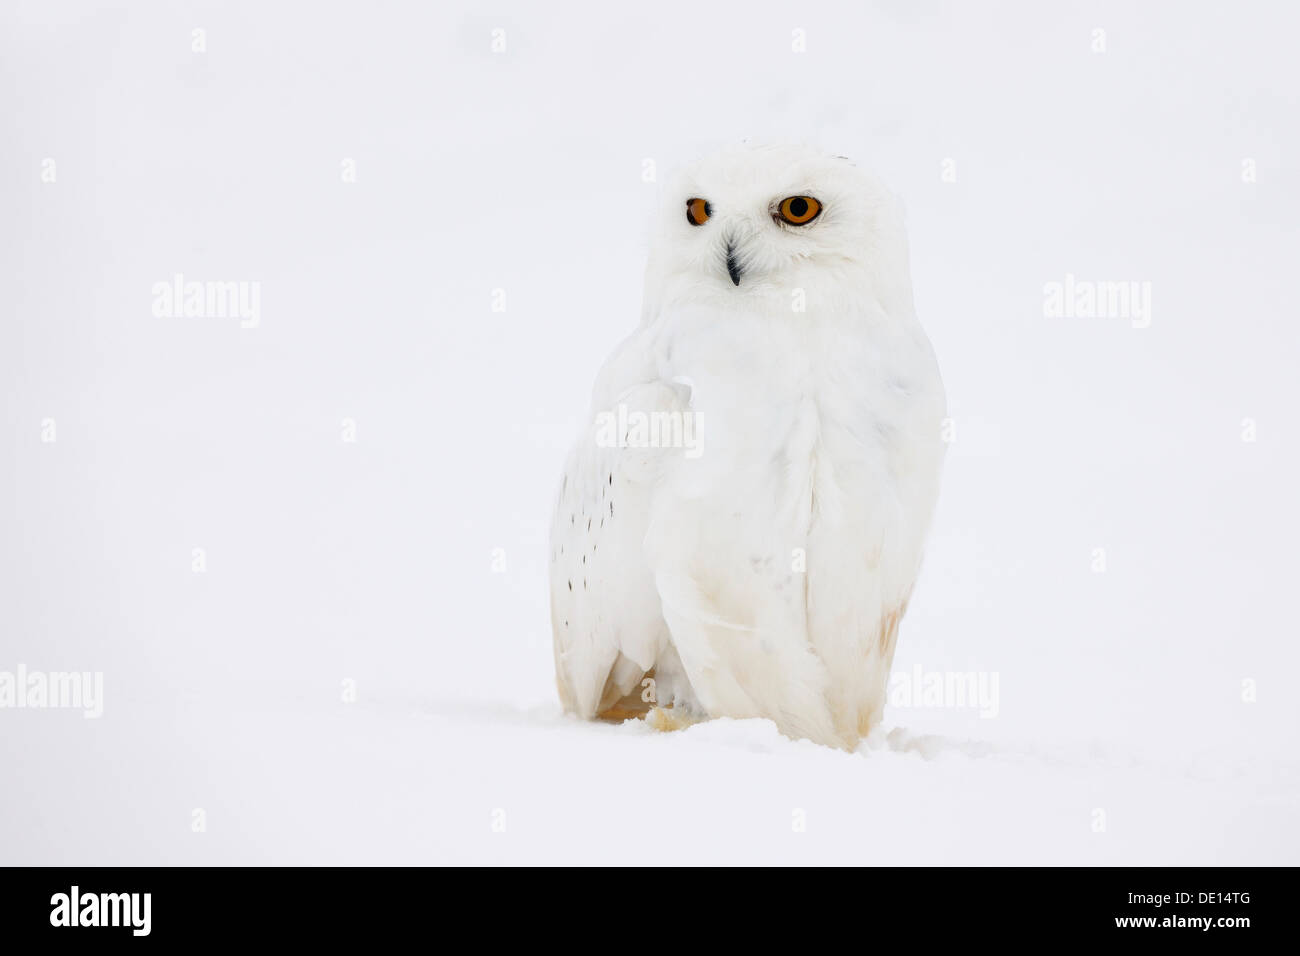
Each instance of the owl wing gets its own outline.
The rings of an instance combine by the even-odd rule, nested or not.
[[[615,352],[598,378],[591,422],[568,456],[552,524],[550,576],[552,624],[557,684],[564,709],[585,718],[629,716],[642,709],[639,686],[669,640],[658,592],[645,556],[644,545],[651,503],[659,477],[674,449],[624,446],[628,431],[639,415],[683,413],[689,406],[689,389],[659,380],[646,336],[637,333]]]

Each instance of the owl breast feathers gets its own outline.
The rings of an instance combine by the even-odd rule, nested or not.
[[[552,528],[550,586],[557,685],[564,708],[584,718],[621,719],[648,713],[658,726],[675,726],[710,717],[769,718],[788,736],[850,749],[881,719],[898,631],[917,574],[939,486],[945,399],[932,348],[914,313],[905,233],[898,203],[881,184],[846,160],[802,147],[741,147],[706,158],[669,187],[648,262],[641,323],[607,360],[596,381],[590,422],[566,461]]]

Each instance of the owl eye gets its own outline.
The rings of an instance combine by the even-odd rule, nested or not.
[[[692,225],[699,226],[704,224],[711,216],[712,212],[710,204],[705,200],[701,198],[692,198],[687,200],[687,216],[688,220]]]
[[[807,196],[795,196],[783,199],[778,208],[779,217],[785,222],[792,225],[804,225],[814,220],[820,213],[823,208],[817,199]]]

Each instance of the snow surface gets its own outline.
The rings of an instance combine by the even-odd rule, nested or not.
[[[104,672],[104,717],[63,710],[0,710],[0,863],[1007,863],[1300,863],[1300,650],[1296,645],[1298,330],[1293,278],[1300,244],[1300,101],[1293,6],[1277,3],[900,3],[660,3],[617,11],[587,4],[9,3],[0,15],[0,262],[0,667]],[[924,573],[901,631],[897,671],[997,673],[997,716],[966,708],[890,707],[882,733],[853,755],[783,739],[767,721],[718,721],[673,734],[566,719],[554,698],[545,577],[547,516],[562,462],[601,358],[637,321],[647,222],[657,187],[642,176],[744,135],[812,139],[875,168],[908,202],[917,303],[943,367],[956,432]],[[154,317],[151,288],[179,271],[191,279],[262,282],[262,323]],[[1151,282],[1153,320],[1045,318],[1043,286],[1066,278]],[[43,159],[57,160],[57,183],[40,182]],[[340,441],[342,418],[356,420],[357,442]],[[206,29],[207,53],[191,52],[193,28]],[[57,421],[58,442],[40,442],[43,420]],[[791,52],[792,30],[806,30],[807,53]]]

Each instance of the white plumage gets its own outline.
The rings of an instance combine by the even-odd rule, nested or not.
[[[650,708],[661,727],[710,716],[769,717],[784,734],[851,749],[881,717],[897,634],[918,570],[939,484],[945,395],[931,347],[914,314],[905,236],[899,204],[881,184],[846,160],[802,147],[737,147],[701,161],[670,187],[648,263],[641,325],[613,352],[596,380],[590,426],[568,458],[552,530],[551,592],[557,685],[565,708],[585,718],[631,716]]]

